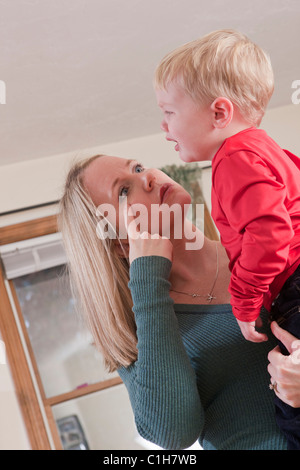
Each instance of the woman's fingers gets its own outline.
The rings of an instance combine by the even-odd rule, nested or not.
[[[172,261],[173,246],[170,240],[166,237],[162,237],[158,234],[149,234],[147,230],[140,231],[140,223],[137,225],[137,219],[131,210],[131,208],[126,208],[126,214],[124,214],[124,218],[127,229],[129,244],[129,260],[131,264],[136,258],[144,256],[160,256],[165,257]]]
[[[288,356],[282,354],[279,345],[269,352],[268,357],[269,362],[268,369],[270,376],[271,384],[277,383],[274,391],[280,399],[291,406],[296,408],[300,407],[300,341],[288,332],[282,329],[276,322],[272,322],[271,326],[273,334],[282,342],[290,353]]]
[[[277,339],[282,343],[283,343],[289,353],[293,355],[295,360],[298,360],[299,365],[300,363],[300,340],[295,337],[287,331],[281,328],[276,322],[272,322],[271,324],[271,328],[272,332]]]

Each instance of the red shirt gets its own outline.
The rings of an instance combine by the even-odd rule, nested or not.
[[[269,311],[272,302],[279,292],[287,278],[292,274],[300,262],[300,159],[289,152],[283,150],[261,129],[249,128],[225,140],[212,160],[212,216],[220,233],[221,239],[229,257],[229,267],[232,274],[229,288],[234,316],[241,321],[253,321],[258,317],[263,303]]]

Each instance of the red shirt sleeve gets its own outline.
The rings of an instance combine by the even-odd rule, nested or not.
[[[294,233],[288,211],[285,205],[286,195],[286,186],[278,181],[267,165],[257,154],[247,151],[239,151],[223,159],[217,167],[214,180],[215,189],[222,211],[227,223],[223,224],[224,231],[221,237],[228,241],[240,236],[241,246],[235,259],[231,259],[230,265],[232,273],[229,289],[231,296],[231,302],[234,314],[240,321],[253,321],[258,317],[263,303],[263,296],[276,276],[284,270],[288,257],[290,244]]]

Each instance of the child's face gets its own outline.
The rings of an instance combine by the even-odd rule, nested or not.
[[[177,142],[174,150],[178,151],[181,159],[186,162],[211,160],[216,152],[219,146],[215,141],[214,127],[212,123],[212,113],[209,105],[199,105],[177,85],[171,83],[165,90],[156,89],[156,94],[159,107],[161,108],[164,116],[161,125],[162,130],[166,132],[166,140]]]

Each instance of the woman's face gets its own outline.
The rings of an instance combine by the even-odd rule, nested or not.
[[[84,172],[83,181],[85,187],[89,193],[95,205],[98,207],[103,204],[108,204],[113,206],[116,212],[117,231],[124,228],[124,213],[131,206],[140,205],[144,218],[146,216],[146,226],[148,223],[148,232],[153,233],[154,222],[151,223],[151,212],[158,210],[163,203],[169,207],[176,204],[182,208],[182,215],[186,204],[190,204],[191,198],[188,192],[180,185],[170,178],[163,172],[157,169],[148,169],[136,161],[117,157],[107,156],[101,156],[91,162]]]

